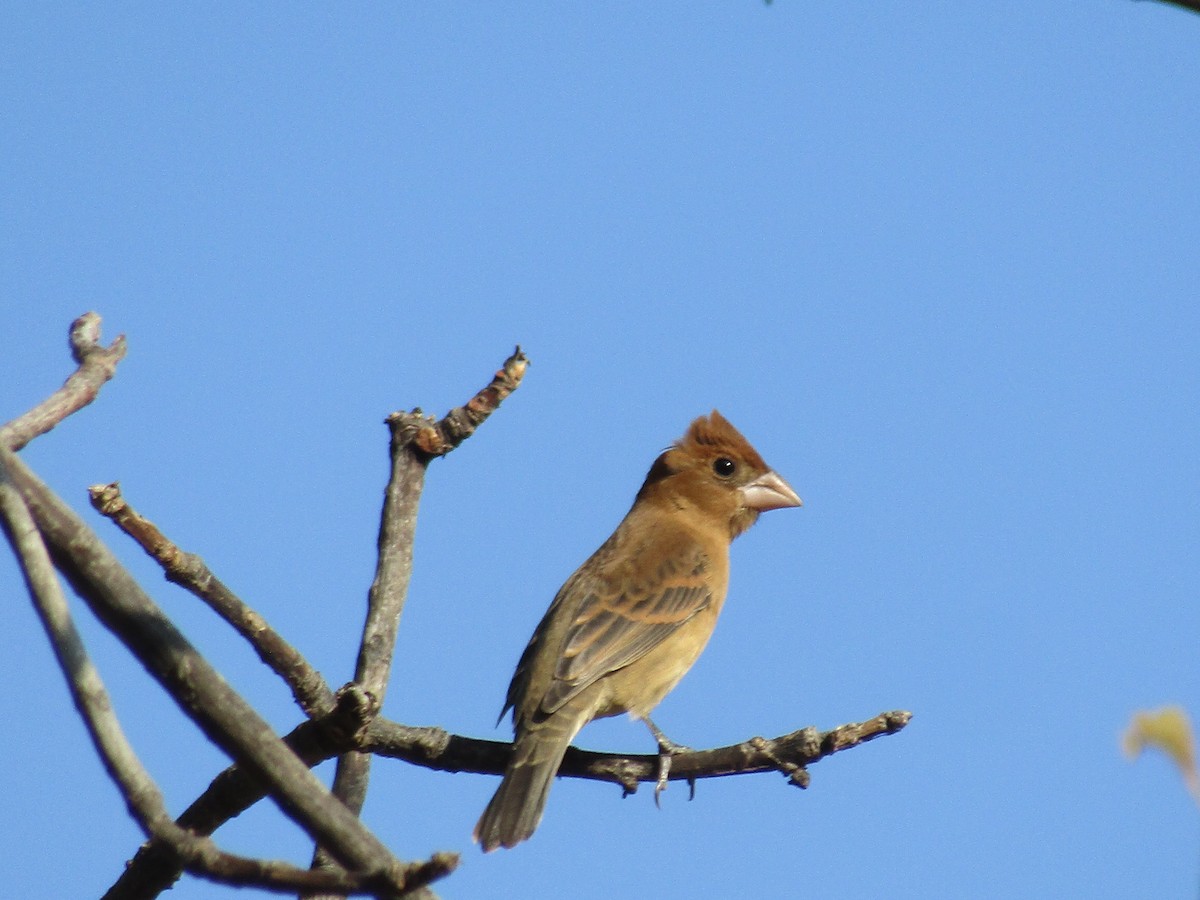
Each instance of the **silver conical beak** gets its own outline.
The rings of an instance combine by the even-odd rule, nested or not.
[[[764,511],[783,508],[803,506],[801,499],[786,481],[774,471],[769,471],[741,488],[744,507],[758,511]]]

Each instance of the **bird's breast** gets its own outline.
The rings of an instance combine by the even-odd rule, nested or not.
[[[604,696],[596,714],[598,718],[628,712],[639,718],[647,716],[677,684],[698,659],[713,633],[720,609],[720,603],[714,603],[701,610],[638,660],[611,674],[605,680]]]

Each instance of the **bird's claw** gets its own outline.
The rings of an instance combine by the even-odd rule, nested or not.
[[[668,787],[668,778],[672,756],[668,754],[660,754],[658,775],[654,792],[654,801],[657,808],[661,809],[660,794]],[[695,799],[697,778],[688,776],[687,781],[689,788],[689,802]]]
[[[693,751],[691,747],[675,742],[668,738],[651,722],[647,719],[647,723],[654,736],[659,748],[657,777],[654,794],[654,800],[657,808],[661,808],[660,795],[667,787],[672,760],[674,755]],[[690,789],[689,800],[695,797],[695,778],[688,778]]]
[[[667,788],[668,782],[668,778],[671,765],[672,757],[671,753],[664,748],[660,746],[660,751],[658,759],[658,768],[657,779],[654,791],[654,801],[657,808],[661,809],[660,798],[661,793]]]

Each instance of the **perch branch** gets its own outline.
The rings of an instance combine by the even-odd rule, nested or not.
[[[810,726],[773,739],[754,737],[740,743],[708,750],[690,750],[673,756],[669,779],[686,781],[780,770],[795,785],[806,788],[808,779],[805,767],[833,754],[903,729],[912,718],[908,711],[890,711],[860,723],[845,724],[822,733]],[[415,728],[378,718],[367,728],[363,750],[436,770],[503,775],[512,749],[511,744],[452,735],[438,728]],[[609,781],[621,785],[626,793],[634,793],[639,782],[655,782],[658,777],[659,755],[628,755],[589,751],[570,747],[558,772],[559,776]]]
[[[118,336],[107,348],[99,345],[101,317],[92,311],[77,318],[70,327],[69,340],[73,358],[79,366],[60,389],[34,408],[0,428],[0,445],[14,451],[20,450],[35,438],[49,431],[70,415],[93,401],[104,384],[114,376],[117,365],[124,358],[126,351],[125,336]]]
[[[371,720],[354,710],[356,701],[349,685],[338,694],[344,720],[331,730],[316,721],[304,722],[284,739],[307,765],[313,766],[351,746],[364,753],[373,753],[434,770],[460,773],[503,774],[513,747],[509,743],[458,736],[437,727],[408,726],[380,718]],[[830,755],[902,730],[912,717],[907,711],[890,711],[860,723],[849,723],[822,733],[809,727],[772,739],[757,737],[721,748],[689,751],[673,757],[671,780],[690,780],[777,771],[783,772],[796,786],[808,786],[806,767]],[[220,825],[244,811],[265,796],[261,785],[235,765],[221,773],[179,819],[177,823],[199,834],[211,834]],[[558,776],[614,782],[631,794],[640,782],[656,782],[658,775],[658,755],[624,755],[569,748]],[[178,875],[178,864],[168,849],[152,841],[139,850],[105,900],[143,900],[167,889]],[[128,889],[117,894],[118,885]]]
[[[246,604],[215,576],[199,556],[182,550],[165,536],[156,525],[136,512],[125,500],[117,483],[89,487],[92,506],[102,515],[111,520],[161,566],[168,581],[178,584],[202,600],[249,642],[263,662],[282,678],[289,687],[298,705],[310,716],[323,715],[333,709],[334,695],[318,671],[268,624],[262,616]]]

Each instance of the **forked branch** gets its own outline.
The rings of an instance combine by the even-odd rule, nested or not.
[[[282,738],[202,658],[89,528],[12,453],[92,400],[125,354],[123,337],[104,348],[99,342],[99,317],[89,312],[71,325],[71,347],[79,368],[51,398],[0,429],[0,518],[21,564],[32,595],[96,747],[136,819],[150,838],[106,895],[107,900],[155,897],[185,871],[223,882],[314,896],[432,897],[424,885],[454,869],[458,856],[440,852],[417,864],[398,861],[358,819],[373,754],[447,772],[503,773],[512,744],[452,735],[439,728],[409,726],[379,718],[411,572],[417,508],[429,462],[457,447],[519,386],[529,362],[518,346],[485,388],[439,421],[416,410],[389,415],[391,468],[381,516],[377,568],[371,588],[354,681],[334,694],[309,662],[215,576],[198,556],[182,551],[153,524],[130,507],[115,484],[93,487],[92,502],[159,563],[167,578],[195,594],[230,622],[289,686],[308,719]],[[176,821],[170,821],[157,788],[122,733],[97,672],[77,635],[50,561],[210,739],[236,759]],[[721,748],[674,755],[669,778],[684,781],[768,771],[782,772],[793,785],[808,786],[808,766],[827,756],[904,728],[912,714],[895,711],[823,732],[808,727],[773,739],[757,737]],[[223,852],[208,838],[220,825],[269,794],[320,844],[313,869],[302,869],[284,862],[244,858]],[[571,747],[558,775],[613,782],[627,794],[658,777],[659,756],[598,753]],[[308,770],[335,755],[340,761],[332,795]]]

